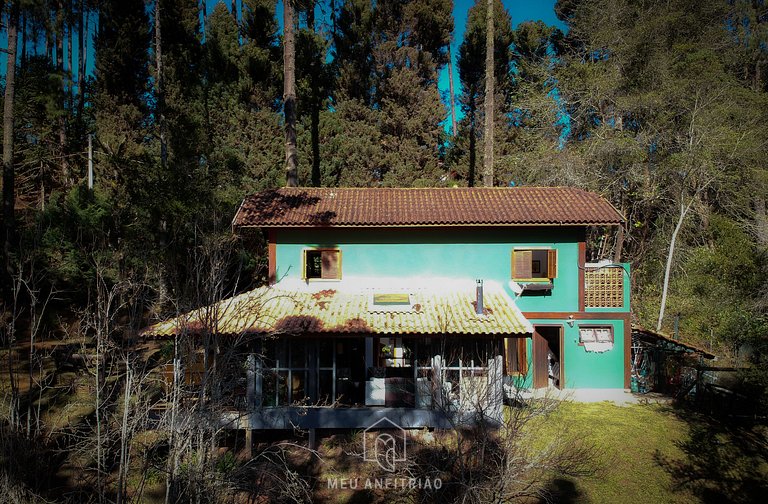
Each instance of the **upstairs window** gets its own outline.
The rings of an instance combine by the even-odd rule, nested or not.
[[[304,261],[303,276],[304,279],[341,279],[341,251],[337,249],[312,249],[304,251],[303,263]]]
[[[554,279],[557,275],[557,250],[551,249],[515,249],[512,253],[512,259],[511,263],[512,277],[514,280],[533,281],[544,281]]]

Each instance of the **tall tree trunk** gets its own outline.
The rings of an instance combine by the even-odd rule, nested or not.
[[[476,94],[474,89],[470,90],[472,97],[470,98],[469,121],[470,128],[469,135],[469,162],[468,185],[470,187],[474,187],[476,176],[476,100]]]
[[[88,62],[88,42],[90,39],[89,32],[90,16],[90,12],[86,5],[85,13],[84,30],[83,28],[84,38],[83,63],[83,76],[85,76],[87,72]]]
[[[64,184],[68,186],[69,180],[69,165],[66,150],[67,139],[66,122],[67,96],[67,90],[64,61],[64,40],[66,37],[66,26],[65,22],[66,10],[63,0],[59,0],[57,4],[56,23],[56,68],[62,79],[62,113],[58,120],[59,151],[60,157],[61,174]]]
[[[11,267],[10,253],[13,247],[15,232],[15,215],[14,211],[15,197],[15,178],[13,160],[14,106],[15,75],[17,44],[17,30],[19,15],[19,9],[18,0],[12,0],[7,21],[7,38],[8,42],[7,53],[6,82],[4,98],[3,137],[3,189],[2,193],[3,201],[3,249],[5,276],[3,283],[6,287],[10,287]]]
[[[321,99],[319,89],[319,75],[321,63],[319,56],[313,59],[311,65],[311,85],[312,89],[311,118],[311,137],[312,159],[312,185],[318,188],[321,184],[320,160],[319,121],[319,116]],[[307,9],[307,25],[314,35],[315,29],[314,2]]]
[[[235,23],[236,26],[239,26],[239,18],[238,11],[237,0],[231,0],[231,10]]]
[[[294,30],[294,6],[291,0],[285,0],[284,5],[284,104],[285,138],[285,163],[286,187],[294,187],[298,186],[297,167],[296,126],[296,102],[295,79],[295,53]]]
[[[448,49],[448,61],[449,83],[450,107],[451,111],[452,133],[455,138],[457,135],[457,124],[455,102],[453,72],[452,55],[451,46],[449,42]]]
[[[74,81],[76,60],[74,56],[73,45],[74,47],[74,22],[72,16],[75,12],[74,5],[74,0],[69,0],[70,3],[69,8],[69,14],[67,15],[68,35],[67,47],[69,63],[69,92],[68,96],[70,113],[71,113],[74,96]]]
[[[619,225],[618,228],[617,233],[613,255],[613,263],[620,263],[623,250],[624,242],[625,238],[624,229],[624,225]]]
[[[167,145],[165,132],[163,75],[162,58],[161,16],[160,5],[160,0],[155,0],[154,24],[155,26],[155,48],[156,68],[155,85],[157,122],[159,130],[161,166],[164,172],[167,166]]]
[[[77,104],[77,116],[79,120],[82,116],[84,106],[83,102],[84,96],[85,68],[84,49],[85,51],[84,40],[84,18],[85,14],[84,7],[84,0],[79,0],[78,31],[78,59],[77,82],[77,95],[78,99]]]
[[[493,0],[487,0],[486,27],[486,61],[485,84],[485,99],[484,103],[485,115],[484,147],[483,186],[492,187],[494,183],[494,97],[494,37]]]
[[[661,302],[656,330],[658,332],[660,331],[662,326],[666,303],[670,276],[673,259],[673,255],[675,250],[676,240],[685,218],[697,196],[693,196],[687,206],[680,202],[680,214],[676,225],[673,231],[667,257]]]
[[[21,15],[21,59],[20,57],[21,66],[24,66],[27,58],[26,44],[27,40],[27,21],[26,16],[23,12]]]

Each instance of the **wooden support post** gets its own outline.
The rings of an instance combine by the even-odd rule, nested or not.
[[[442,357],[439,355],[432,357],[432,391],[435,408],[440,410],[445,407],[445,396],[442,377]]]
[[[308,372],[306,394],[311,404],[316,404],[318,400],[319,396],[318,383],[319,385],[318,366],[318,341],[312,341],[307,347],[309,366]]]
[[[502,421],[503,389],[503,356],[497,355],[488,362],[488,416],[493,419],[498,421]]]
[[[249,353],[247,358],[246,369],[247,380],[246,403],[247,408],[246,415],[245,443],[246,449],[246,455],[248,459],[252,458],[253,439],[251,425],[251,418],[256,408],[256,355],[253,353]]]

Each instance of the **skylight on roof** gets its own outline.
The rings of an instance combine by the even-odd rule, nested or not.
[[[373,295],[373,305],[382,305],[386,306],[397,305],[410,305],[410,295],[406,293],[381,293]]]
[[[410,311],[413,306],[412,296],[408,293],[386,292],[381,292],[377,293],[371,293],[369,300],[369,311],[374,312],[379,312],[383,311],[390,312],[403,312]]]

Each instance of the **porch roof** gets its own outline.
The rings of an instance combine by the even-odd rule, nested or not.
[[[708,359],[714,359],[715,355],[708,351],[700,347],[685,342],[663,333],[651,330],[635,324],[632,324],[632,332],[643,339],[651,340],[655,342],[663,342],[668,345],[687,351],[697,353]]]
[[[141,331],[139,335],[162,337],[177,334],[207,332],[232,335],[249,334],[348,334],[415,335],[502,335],[531,333],[533,329],[514,302],[499,285],[486,281],[484,289],[484,315],[475,314],[475,284],[468,284],[472,288],[450,289],[409,289],[410,303],[404,307],[377,306],[372,303],[373,294],[382,292],[373,288],[347,291],[326,286],[320,288],[290,289],[277,285],[257,289],[148,327]]]

